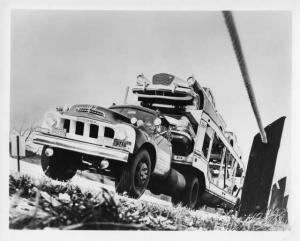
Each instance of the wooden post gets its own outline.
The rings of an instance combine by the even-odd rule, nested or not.
[[[240,209],[239,216],[243,217],[246,216],[259,213],[263,215],[266,213],[268,206],[268,202],[270,193],[276,164],[277,156],[279,150],[281,138],[285,120],[285,117],[282,117],[272,123],[265,128],[268,138],[268,143],[263,143],[260,137],[260,132],[255,136],[253,142],[249,157],[245,178],[242,192],[241,201],[241,205]]]
[[[15,158],[17,158],[17,168],[19,173],[20,171],[20,161],[21,157],[25,157],[26,155],[26,150],[25,145],[26,147],[25,137],[23,136],[16,135],[12,135],[11,138],[11,156]]]
[[[17,160],[18,168],[18,172],[20,172],[20,154],[19,139],[19,135],[16,136],[17,140]]]

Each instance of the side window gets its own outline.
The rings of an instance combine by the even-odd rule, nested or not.
[[[237,196],[240,191],[240,183],[241,181],[242,169],[235,158],[227,148],[223,142],[215,132],[212,139],[212,143],[210,149],[210,155],[208,152],[209,162],[209,176],[210,182],[230,194]],[[210,140],[205,135],[203,146],[203,153],[206,154],[206,147],[207,145],[205,139]]]
[[[214,132],[212,128],[209,124],[207,124],[204,137],[202,148],[202,152],[203,154],[206,158],[207,160],[209,157],[209,153],[210,153],[209,149],[211,148],[211,144],[213,136],[214,136]]]
[[[209,159],[209,170],[211,178],[211,182],[220,187],[220,188],[224,188],[224,164],[225,150],[226,150],[225,146],[218,136],[215,133],[212,145],[211,152]]]
[[[224,190],[230,194],[236,196],[238,195],[241,189],[241,178],[243,170],[240,166],[238,162],[233,155],[228,152],[226,154],[225,160],[226,158],[226,172],[227,174],[225,180],[225,186]]]
[[[227,150],[226,149],[225,159],[224,163],[225,163],[226,174],[225,179],[224,186],[225,184],[225,191],[226,191],[231,194],[232,194],[235,184],[235,180],[234,176],[236,165],[236,161],[232,154]]]
[[[211,139],[207,133],[205,133],[204,141],[203,144],[202,151],[204,155],[207,159],[208,156],[208,153],[211,140]]]
[[[238,163],[235,176],[238,177],[242,177],[243,171],[243,170],[240,166]]]
[[[243,168],[241,168],[239,164],[236,161],[236,168],[235,168],[233,177],[235,182],[234,185],[232,192],[232,195],[237,196],[239,195],[242,185],[242,183],[243,179],[242,181]]]

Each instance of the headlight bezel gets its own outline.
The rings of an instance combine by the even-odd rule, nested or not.
[[[195,80],[194,76],[190,76],[187,80],[188,86],[191,87],[195,84],[196,80]]]
[[[118,124],[114,127],[115,133],[113,141],[113,147],[123,150],[129,151],[131,154],[133,151],[136,138],[135,128],[126,124],[120,124],[122,123]],[[126,138],[123,140],[119,140],[120,137],[118,132],[121,130],[125,132],[126,132]],[[122,136],[121,137],[122,139]]]
[[[136,117],[132,117],[130,120],[132,125],[135,125],[137,122],[138,121]]]
[[[127,139],[128,137],[128,135],[125,129],[119,128],[121,129],[117,129],[115,133],[114,139],[120,140],[123,141]]]
[[[59,123],[59,116],[57,112],[54,112],[50,111],[45,114],[43,122],[43,126],[41,127],[49,129],[56,128],[58,127]]]

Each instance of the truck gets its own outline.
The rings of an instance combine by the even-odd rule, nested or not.
[[[126,193],[129,197],[140,198],[148,188],[153,194],[162,194],[170,196],[174,205],[179,203],[192,209],[196,209],[204,205],[229,209],[237,205],[240,201],[245,169],[235,133],[227,130],[225,121],[216,109],[214,96],[209,88],[202,87],[192,75],[186,81],[170,74],[160,73],[154,75],[151,81],[142,74],[137,77],[137,83],[132,89],[133,94],[138,97],[139,104],[113,105],[107,109],[98,105],[82,104],[77,104],[67,108],[57,107],[55,111],[46,112],[41,126],[37,131],[33,142],[42,146],[41,163],[44,173],[51,178],[63,181],[69,180],[76,174],[77,170],[95,170],[100,175],[108,176],[114,180],[116,192],[120,194]]]

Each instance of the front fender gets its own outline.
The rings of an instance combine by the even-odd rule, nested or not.
[[[170,142],[165,138],[162,136],[158,134],[156,135],[150,136],[146,133],[138,129],[136,129],[136,140],[134,149],[134,153],[136,153],[142,148],[144,148],[148,150],[151,157],[151,162],[153,166],[152,171],[153,169],[152,175],[161,178],[166,178],[169,173],[171,166],[172,150],[172,146]]]
[[[116,124],[114,130],[115,128],[115,132],[117,132],[119,128],[120,129],[124,130],[126,132],[127,136],[128,139],[126,139],[132,143],[128,150],[130,153],[134,153],[135,146],[136,142],[136,133],[134,129],[135,128],[131,128],[133,127],[128,125],[129,124],[125,124],[121,123],[123,124]]]

